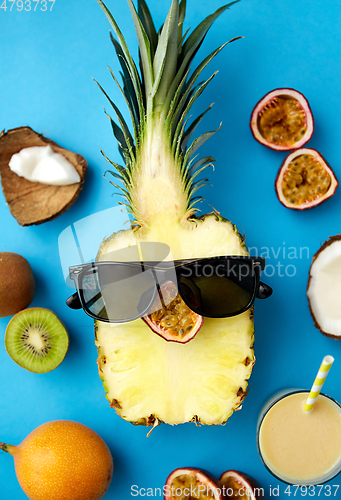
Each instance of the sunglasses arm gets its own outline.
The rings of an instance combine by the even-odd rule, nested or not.
[[[260,281],[259,286],[256,297],[257,296],[258,299],[265,299],[271,296],[273,292],[272,288],[264,283]]]
[[[76,292],[66,300],[66,305],[70,308],[75,310],[80,309],[82,309],[82,306],[77,292]]]

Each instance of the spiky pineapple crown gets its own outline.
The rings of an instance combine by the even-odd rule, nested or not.
[[[102,0],[97,0],[110,22],[117,39],[110,33],[111,40],[113,44],[122,69],[120,73],[124,85],[121,86],[110,67],[111,74],[122,93],[130,113],[133,127],[133,135],[118,108],[98,83],[116,113],[120,126],[108,115],[125,166],[114,163],[102,152],[106,159],[116,169],[107,171],[122,183],[122,187],[111,181],[125,199],[123,203],[129,212],[141,223],[147,223],[153,212],[164,212],[167,206],[160,201],[156,209],[151,209],[148,197],[158,188],[161,194],[160,198],[165,197],[168,188],[178,196],[174,211],[176,217],[187,217],[195,211],[194,206],[202,197],[194,196],[198,189],[208,183],[208,179],[196,180],[197,176],[215,160],[209,155],[198,160],[197,150],[219,129],[205,133],[190,142],[192,136],[203,117],[212,105],[189,124],[188,114],[194,102],[201,94],[217,72],[213,73],[206,81],[196,84],[198,77],[211,60],[229,43],[239,38],[234,38],[220,46],[210,54],[191,72],[190,65],[214,21],[237,0],[222,7],[202,21],[191,33],[183,31],[186,9],[186,0],[173,0],[164,24],[157,33],[146,0],[138,0],[138,10],[131,0],[127,0],[133,20],[139,45],[139,70],[129,51],[124,37],[112,15]],[[152,188],[149,181],[156,178],[167,179],[166,189],[159,184]],[[144,202],[141,192],[144,184],[147,193]]]

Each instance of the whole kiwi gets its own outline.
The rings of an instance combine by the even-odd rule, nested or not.
[[[35,287],[34,277],[30,266],[25,258],[18,254],[10,252],[0,252],[0,317],[5,317],[13,315],[28,307],[33,300]]]

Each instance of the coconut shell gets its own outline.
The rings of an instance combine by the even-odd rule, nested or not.
[[[309,289],[311,282],[312,277],[311,274],[311,269],[314,263],[321,253],[328,247],[335,242],[341,240],[341,234],[330,236],[329,238],[320,248],[314,255],[312,261],[309,272],[309,275],[307,287],[307,296],[310,312],[314,322],[314,326],[324,335],[327,337],[332,338],[336,340],[340,340],[341,338],[340,336],[329,333],[324,331],[319,324],[317,320],[312,307],[310,301],[308,294]]]
[[[70,208],[78,198],[83,187],[87,169],[87,162],[85,158],[60,146],[56,143],[27,127],[19,127],[0,134],[0,168],[2,189],[11,213],[21,226],[38,225],[56,218]],[[25,148],[32,147],[45,147],[49,144],[54,152],[61,154],[75,167],[81,179],[79,183],[66,186],[52,186],[27,180],[11,171],[9,167],[9,162],[12,156]]]

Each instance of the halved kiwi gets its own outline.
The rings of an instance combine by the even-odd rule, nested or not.
[[[68,335],[64,327],[58,318],[52,311],[42,308],[30,308],[20,312],[13,317],[6,329],[5,342],[6,349],[11,358],[20,366],[34,373],[45,373],[53,370],[62,362],[68,349],[69,342]]]

